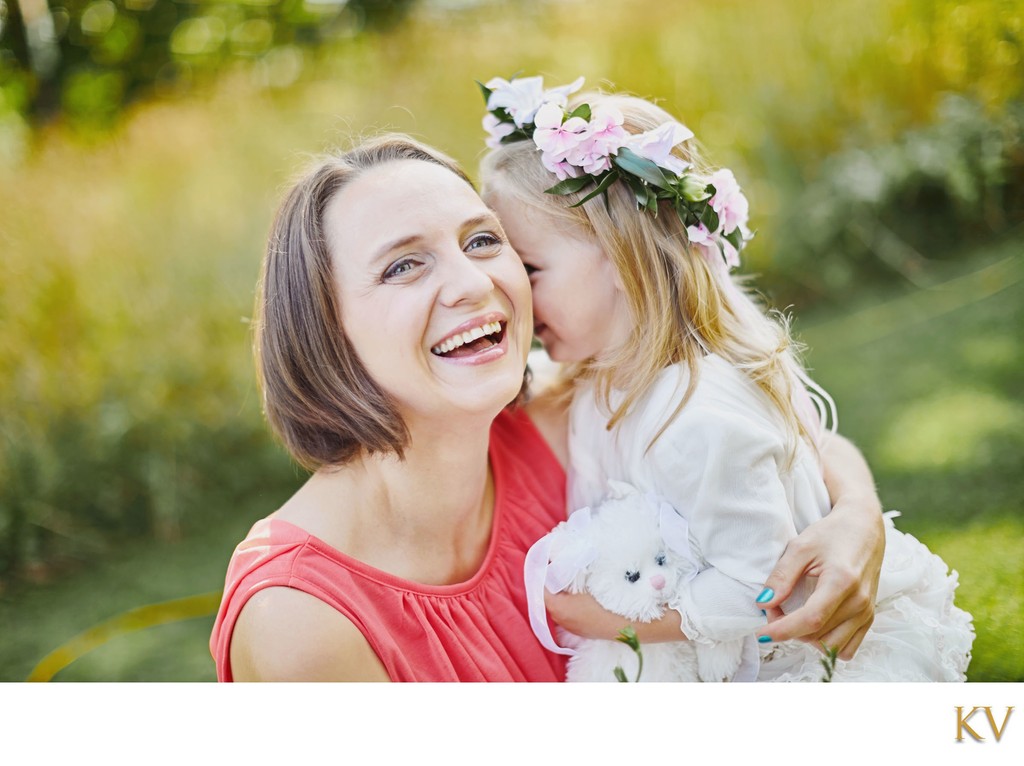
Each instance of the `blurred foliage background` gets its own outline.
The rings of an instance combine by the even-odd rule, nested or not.
[[[794,308],[815,375],[838,399],[841,429],[866,451],[886,505],[904,511],[899,524],[938,551],[962,576],[958,600],[975,615],[978,634],[971,680],[1024,680],[1024,580],[1020,466],[1024,450],[1024,362],[1021,358],[1024,194],[1024,2],[1017,0],[652,1],[624,0],[0,0],[0,680],[23,680],[42,657],[84,629],[136,606],[218,590],[232,547],[254,521],[274,509],[303,478],[265,432],[253,379],[248,321],[264,238],[283,187],[311,154],[383,128],[407,131],[455,155],[473,174],[482,146],[482,105],[473,79],[539,73],[557,84],[585,74],[591,87],[606,85],[655,98],[697,132],[715,162],[732,167],[749,195],[756,236],[744,265],[774,306]],[[208,616],[120,636],[69,666],[57,680],[206,680],[214,676],[205,642],[212,619]]]

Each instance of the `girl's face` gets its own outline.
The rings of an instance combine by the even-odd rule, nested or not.
[[[597,244],[589,235],[561,219],[529,206],[499,190],[489,200],[530,276],[533,298],[534,331],[553,360],[561,362],[577,362],[600,356],[629,337],[629,312],[614,267]]]
[[[341,324],[372,379],[395,400],[400,414],[411,427],[418,417],[449,418],[458,411],[496,415],[520,390],[531,338],[532,320],[528,277],[493,213],[468,184],[447,169],[426,161],[400,160],[371,169],[342,188],[326,206],[325,223],[341,310]]]

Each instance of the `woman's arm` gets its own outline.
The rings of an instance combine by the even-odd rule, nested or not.
[[[357,682],[390,681],[388,674],[365,638],[353,623],[327,604],[309,594],[291,588],[271,587],[260,591],[251,597],[240,613],[233,632],[230,651],[232,675],[235,681],[294,682]]]
[[[777,641],[793,638],[839,648],[839,657],[845,660],[852,658],[873,621],[875,600],[885,541],[881,506],[869,467],[858,449],[845,438],[835,435],[827,438],[822,450],[825,481],[834,507],[830,514],[807,528],[789,544],[775,569],[764,584],[775,595],[763,604],[768,612],[770,622],[764,633]],[[789,595],[803,576],[818,577],[815,590],[802,607],[785,616],[777,608]]]

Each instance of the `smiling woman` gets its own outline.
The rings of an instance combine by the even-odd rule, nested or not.
[[[526,412],[504,410],[522,393],[532,333],[530,287],[526,272],[495,217],[451,159],[402,136],[386,136],[322,162],[300,180],[280,208],[268,247],[258,304],[257,357],[268,420],[295,458],[315,473],[280,510],[255,525],[232,559],[211,645],[221,680],[559,680],[564,672],[561,659],[544,651],[531,637],[521,579],[523,559],[530,542],[564,516],[564,472]]]

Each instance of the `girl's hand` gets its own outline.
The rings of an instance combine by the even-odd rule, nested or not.
[[[681,629],[681,619],[679,613],[672,609],[666,609],[664,617],[649,623],[632,623],[626,618],[604,609],[589,593],[572,594],[564,592],[554,594],[545,590],[545,605],[553,620],[563,628],[576,635],[584,638],[613,640],[617,638],[619,631],[628,625],[632,624],[640,641],[646,643],[687,640]]]
[[[765,585],[774,591],[774,596],[761,604],[770,620],[763,632],[777,642],[792,638],[838,648],[840,659],[848,660],[853,657],[873,621],[875,600],[885,544],[885,536],[881,508],[867,464],[853,445],[841,437],[833,437],[823,448],[825,479],[834,505],[830,514],[806,529],[790,543]],[[784,616],[778,606],[787,599],[800,578],[805,576],[818,577],[814,591],[802,607]]]

